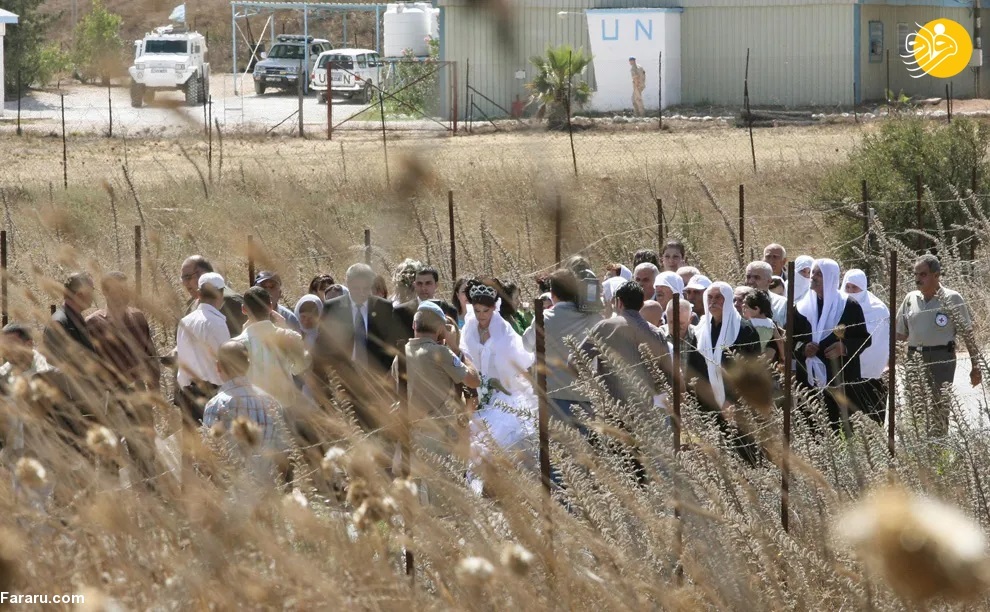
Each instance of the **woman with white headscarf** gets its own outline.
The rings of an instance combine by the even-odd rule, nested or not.
[[[471,422],[471,449],[474,462],[480,461],[496,447],[515,456],[524,465],[530,467],[534,464],[537,402],[527,371],[534,364],[535,354],[526,351],[522,339],[499,313],[501,300],[495,287],[472,280],[468,286],[468,311],[474,315],[467,318],[460,340],[460,349],[476,366],[482,378],[477,409]],[[480,480],[472,476],[468,479],[476,489],[481,486]]]
[[[810,388],[821,389],[832,387],[842,391],[841,395],[850,400],[850,410],[855,407],[854,399],[843,385],[861,381],[860,356],[864,348],[870,346],[870,338],[861,306],[839,290],[840,273],[839,264],[830,259],[815,260],[812,270],[810,291],[797,304],[794,325],[795,356],[797,360],[798,382]],[[831,427],[836,431],[845,422],[835,391],[824,395]]]
[[[697,377],[698,382],[694,390],[704,411],[716,413],[720,427],[743,458],[753,464],[757,458],[753,441],[747,436],[732,432],[722,413],[734,403],[734,397],[725,384],[724,371],[734,358],[729,354],[734,352],[741,356],[755,356],[761,352],[760,338],[754,327],[740,316],[733,306],[733,289],[725,282],[715,282],[705,291],[705,312],[695,329],[697,345],[687,356],[687,364],[690,372],[689,377]]]
[[[807,255],[801,255],[795,261],[795,278],[791,282],[795,283],[794,299],[796,304],[809,292],[811,281],[811,270],[814,263],[814,259]]]
[[[889,356],[889,334],[890,312],[886,304],[868,289],[868,281],[865,273],[857,268],[847,271],[843,279],[844,293],[861,306],[872,343],[860,354],[860,366],[863,383],[856,385],[858,404],[865,413],[879,423],[883,423],[885,418],[887,389],[884,378]]]

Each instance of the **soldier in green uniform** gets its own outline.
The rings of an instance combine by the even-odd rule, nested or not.
[[[940,263],[937,257],[929,254],[919,258],[914,265],[914,274],[918,289],[907,294],[897,313],[896,330],[897,341],[907,341],[909,356],[919,356],[925,366],[937,403],[936,414],[932,415],[929,431],[930,437],[944,437],[948,431],[949,409],[946,396],[940,392],[944,385],[952,384],[956,368],[956,337],[961,334],[973,364],[970,374],[970,382],[974,387],[982,382],[982,376],[978,364],[978,353],[973,340],[971,314],[961,295],[941,285],[940,280]]]

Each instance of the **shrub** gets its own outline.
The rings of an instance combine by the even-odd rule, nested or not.
[[[887,232],[899,237],[908,244],[914,244],[915,237],[903,235],[905,231],[918,229],[916,206],[916,177],[920,176],[928,194],[923,205],[922,227],[931,232],[935,229],[937,212],[944,226],[959,238],[968,231],[964,228],[952,229],[954,225],[964,225],[969,217],[957,197],[971,187],[975,167],[977,184],[990,177],[987,154],[990,143],[990,127],[967,119],[957,119],[950,124],[938,124],[918,118],[904,118],[885,122],[877,132],[865,136],[862,145],[850,155],[848,161],[826,175],[820,184],[818,194],[828,210],[832,210],[842,242],[851,241],[840,255],[847,259],[857,257],[854,251],[864,243],[854,239],[862,234],[862,222],[845,213],[858,211],[862,198],[861,182],[866,179],[871,206]],[[984,211],[988,210],[986,199],[977,198],[976,202]]]
[[[387,90],[393,97],[384,100],[386,114],[413,115],[418,111],[428,116],[435,116],[439,111],[439,79],[440,73],[438,69],[439,53],[439,39],[428,37],[429,55],[426,59],[418,59],[409,48],[404,50],[401,62],[394,64],[395,76],[389,82]]]
[[[124,46],[120,33],[122,18],[106,9],[101,0],[94,0],[92,11],[78,23],[76,30],[76,40],[74,52],[74,61],[81,80],[87,81],[98,77],[104,85],[108,84],[111,77],[122,72],[122,54]]]
[[[548,46],[545,56],[532,56],[529,61],[540,71],[527,87],[531,93],[530,103],[539,103],[539,116],[546,116],[550,129],[561,129],[567,126],[568,113],[588,102],[591,96],[591,89],[586,81],[574,82],[575,77],[583,74],[586,68],[592,61],[592,55],[585,55],[581,48],[575,50],[569,45],[562,45],[555,48]]]

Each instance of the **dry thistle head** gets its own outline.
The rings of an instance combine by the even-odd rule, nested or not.
[[[347,494],[346,501],[353,507],[358,508],[367,499],[371,497],[371,492],[367,482],[363,479],[358,478],[350,481],[347,488]]]
[[[901,597],[912,602],[920,602],[936,597],[951,599],[970,599],[982,593],[990,583],[990,562],[986,554],[986,542],[980,526],[953,506],[895,487],[882,490],[862,501],[839,518],[834,531],[858,550],[870,566],[882,576],[890,587]]]
[[[74,609],[78,612],[122,612],[126,609],[119,602],[102,591],[93,587],[85,587],[80,590],[83,597],[83,603],[77,604]]]
[[[0,531],[0,591],[11,591],[16,584],[20,571],[21,564],[20,557],[24,549],[24,542],[17,532],[6,528]]]
[[[36,459],[23,457],[16,463],[15,472],[16,481],[22,486],[29,489],[36,490],[44,488],[48,482],[48,477],[47,472],[43,465]]]
[[[489,561],[482,557],[473,556],[461,559],[457,566],[456,571],[457,576],[466,586],[473,587],[481,587],[487,585],[493,578],[495,571],[494,565]]]
[[[342,471],[341,462],[346,454],[346,450],[340,447],[331,447],[325,454],[321,463],[321,466],[325,474],[329,477],[335,475],[337,471]]]
[[[769,368],[759,360],[736,360],[727,372],[727,381],[746,404],[754,408],[763,416],[769,416],[773,405],[774,381]]]
[[[528,572],[534,561],[535,557],[532,553],[518,543],[507,543],[502,550],[501,559],[501,565],[517,576],[525,576]]]
[[[412,479],[406,478],[398,478],[393,481],[392,485],[392,489],[395,496],[403,499],[408,498],[415,498],[418,494],[418,486]]]
[[[210,427],[209,431],[209,435],[211,439],[217,440],[222,438],[226,435],[226,430],[222,422],[217,421]]]
[[[383,521],[387,521],[400,510],[393,497],[387,496],[381,498],[371,497],[365,499],[352,516],[352,521],[355,526],[362,531],[366,530],[375,524]]]
[[[309,501],[299,488],[294,488],[291,493],[287,494],[283,497],[283,505],[287,507],[295,507],[304,509],[309,507]]]
[[[231,433],[235,440],[240,444],[247,447],[252,448],[259,446],[262,440],[262,433],[258,424],[252,420],[242,416],[234,420],[231,425]]]
[[[100,457],[107,458],[111,458],[116,457],[119,451],[119,445],[117,436],[109,428],[102,426],[97,426],[89,429],[86,436],[86,443],[91,452]]]

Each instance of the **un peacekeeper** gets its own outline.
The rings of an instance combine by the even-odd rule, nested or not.
[[[454,354],[450,346],[459,351],[456,335],[456,325],[450,326],[440,306],[431,301],[422,301],[413,318],[414,337],[406,343],[406,364],[410,419],[413,427],[413,450],[422,450],[443,456],[449,455],[462,436],[457,418],[462,416],[463,410],[456,398],[455,386],[461,384],[470,388],[477,388],[482,383],[479,374],[467,358]],[[397,362],[393,367],[393,375],[397,377]]]
[[[933,387],[933,395],[939,400],[929,428],[929,436],[942,437],[948,433],[949,409],[946,396],[940,392],[943,386],[952,383],[956,367],[956,337],[961,334],[973,364],[970,374],[970,380],[973,387],[982,383],[982,376],[978,364],[978,353],[973,342],[971,314],[961,295],[941,285],[940,280],[940,261],[933,255],[927,254],[922,256],[915,262],[914,271],[917,290],[908,293],[897,312],[896,335],[898,341],[907,341],[909,355],[919,356],[926,367],[929,382]]]

